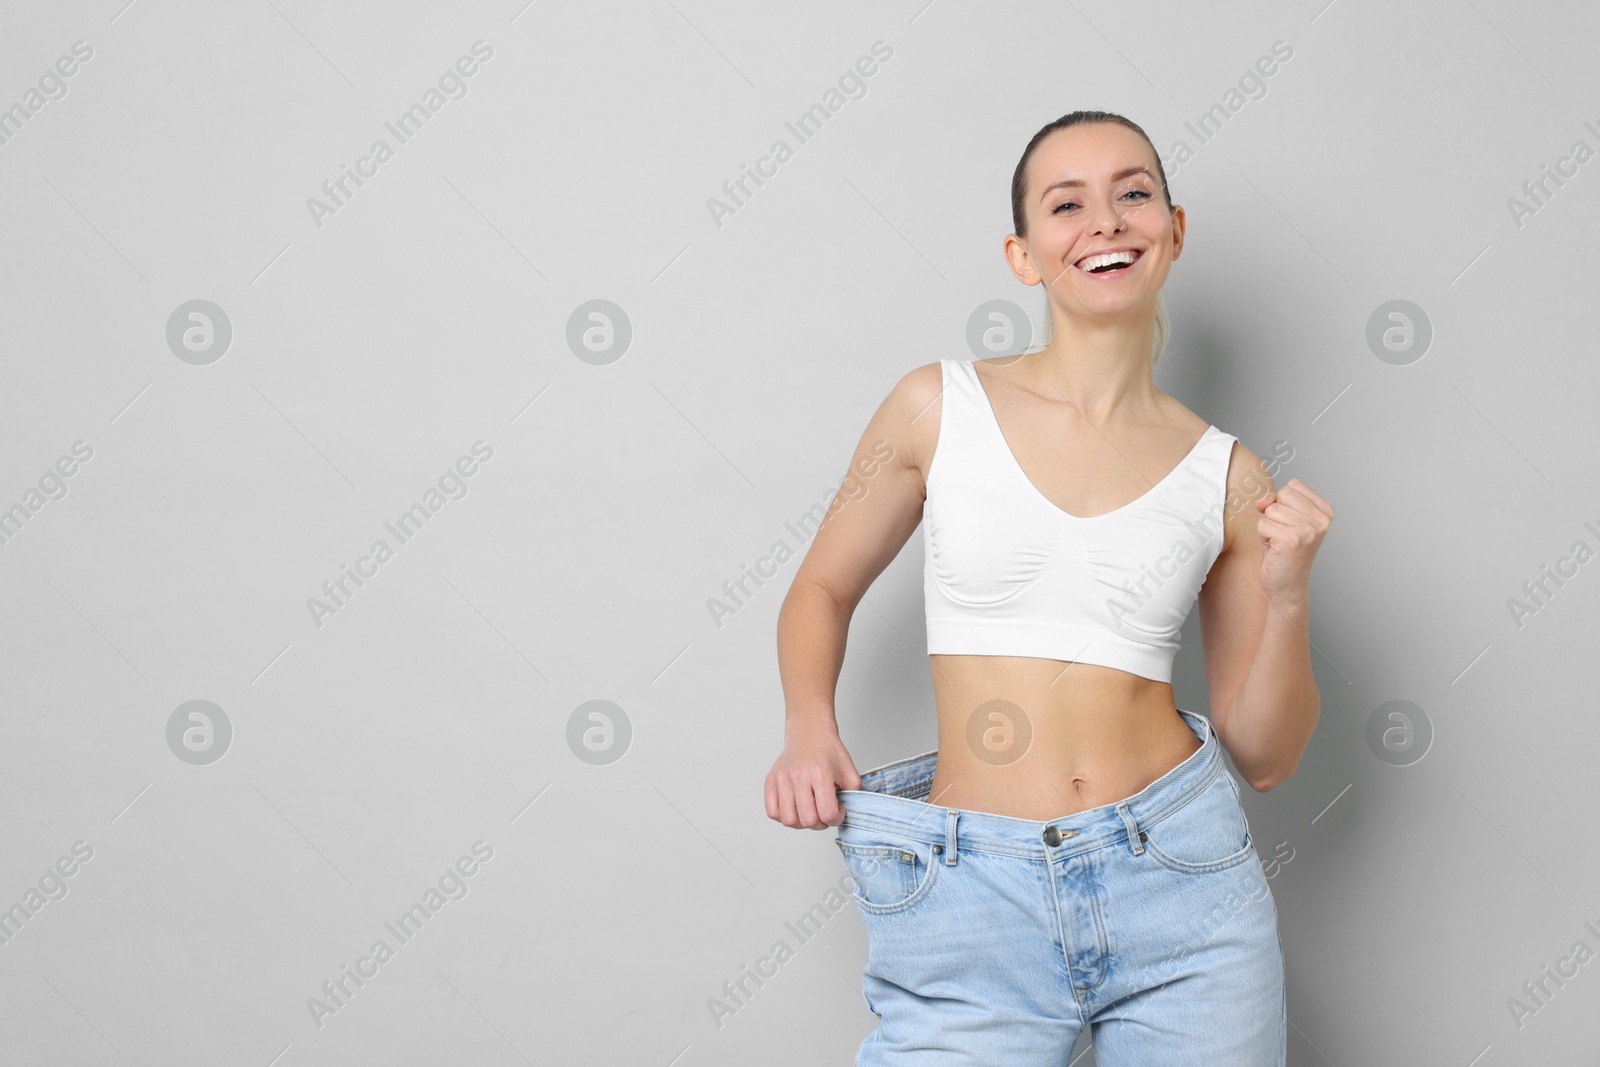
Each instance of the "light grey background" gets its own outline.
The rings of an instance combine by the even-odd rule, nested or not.
[[[1157,384],[1262,455],[1290,443],[1278,482],[1299,476],[1338,509],[1315,567],[1312,632],[1323,719],[1295,778],[1244,803],[1277,899],[1287,960],[1292,1065],[1569,1063],[1595,1052],[1600,963],[1588,962],[1519,1026],[1507,1002],[1600,930],[1593,675],[1600,563],[1588,562],[1519,627],[1507,602],[1580,541],[1600,548],[1593,323],[1600,162],[1589,162],[1518,224],[1507,203],[1580,141],[1600,149],[1595,7],[1571,2],[1011,4],[457,3],[111,2],[7,6],[0,41],[0,107],[15,104],[80,40],[94,53],[1,147],[0,508],[19,506],[79,440],[93,451],[0,547],[4,650],[0,906],[28,914],[0,950],[7,1064],[845,1064],[874,1023],[859,994],[865,937],[852,906],[803,944],[789,930],[844,874],[831,838],[767,820],[761,783],[783,740],[774,625],[794,560],[717,626],[707,603],[778,540],[805,547],[785,525],[830,498],[865,422],[896,379],[923,362],[966,357],[967,317],[990,299],[1015,300],[1043,328],[1042,295],[1015,282],[1000,257],[1012,168],[1036,128],[1080,106],[1121,111],[1148,129],[1189,218],[1187,248],[1164,289],[1175,332]],[[916,535],[856,614],[837,699],[843,737],[860,769],[934,746]],[[307,606],[481,439],[493,456],[320,627]],[[194,366],[167,345],[168,317],[196,298],[221,307],[234,335],[221,359]],[[1425,759],[1395,767],[1367,742],[1369,720],[1389,700],[1413,701],[1434,733]],[[1368,346],[1368,321],[1392,299],[1416,303],[1435,332],[1426,354],[1395,366]],[[168,745],[173,712],[193,699],[220,706],[233,732],[221,760],[194,766]],[[614,701],[632,728],[621,759],[592,766],[568,744],[571,717],[589,700]],[[590,300],[613,301],[633,329],[626,352],[597,366],[568,345],[569,319]],[[385,130],[480,39],[494,52],[407,144]],[[810,142],[785,130],[881,40],[894,52]],[[494,852],[407,944],[386,930],[480,840]],[[319,228],[306,203],[382,137],[395,154]],[[782,137],[795,155],[720,226],[706,203]],[[395,955],[319,1027],[307,1003],[382,938]],[[709,1004],[782,939],[794,956],[720,1022]],[[1179,706],[1206,709],[1197,619],[1191,618],[1175,682]],[[78,841],[93,851],[49,902],[28,896]],[[1278,40],[1294,51],[1253,94],[1228,95]],[[1203,144],[1186,124],[1232,100],[1226,126]]]

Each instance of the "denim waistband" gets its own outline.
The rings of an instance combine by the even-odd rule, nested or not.
[[[838,790],[838,797],[845,816],[842,825],[890,833],[949,847],[946,863],[955,863],[955,853],[963,848],[1027,857],[1043,857],[1047,851],[1063,857],[1117,842],[1131,842],[1135,833],[1162,820],[1209,786],[1218,773],[1227,773],[1215,735],[1207,718],[1183,709],[1176,709],[1203,744],[1187,758],[1140,791],[1124,799],[1051,820],[1034,821],[991,813],[947,808],[927,802],[936,767],[937,749],[863,772],[860,790]]]

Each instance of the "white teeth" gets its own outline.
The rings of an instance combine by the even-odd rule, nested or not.
[[[1088,257],[1076,264],[1081,270],[1090,271],[1099,266],[1110,264],[1116,264],[1122,266],[1130,265],[1138,258],[1133,251],[1117,251]]]

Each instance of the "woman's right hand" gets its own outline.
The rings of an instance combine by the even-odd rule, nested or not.
[[[791,828],[825,829],[843,822],[843,813],[836,796],[837,789],[854,790],[860,788],[861,780],[852,760],[836,732],[827,729],[789,736],[785,747],[764,781],[767,816]]]

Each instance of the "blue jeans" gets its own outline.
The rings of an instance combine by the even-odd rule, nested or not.
[[[1101,1067],[1283,1066],[1286,1055],[1286,1003],[1276,905],[1254,847],[1234,781],[1207,718],[1179,709],[1203,745],[1156,781],[1126,799],[1046,822],[944,808],[926,802],[938,755],[933,751],[866,771],[860,789],[838,791],[845,817],[836,835],[868,936],[863,996],[881,1022],[860,1047],[857,1067],[1062,1067],[1086,1024]]]

